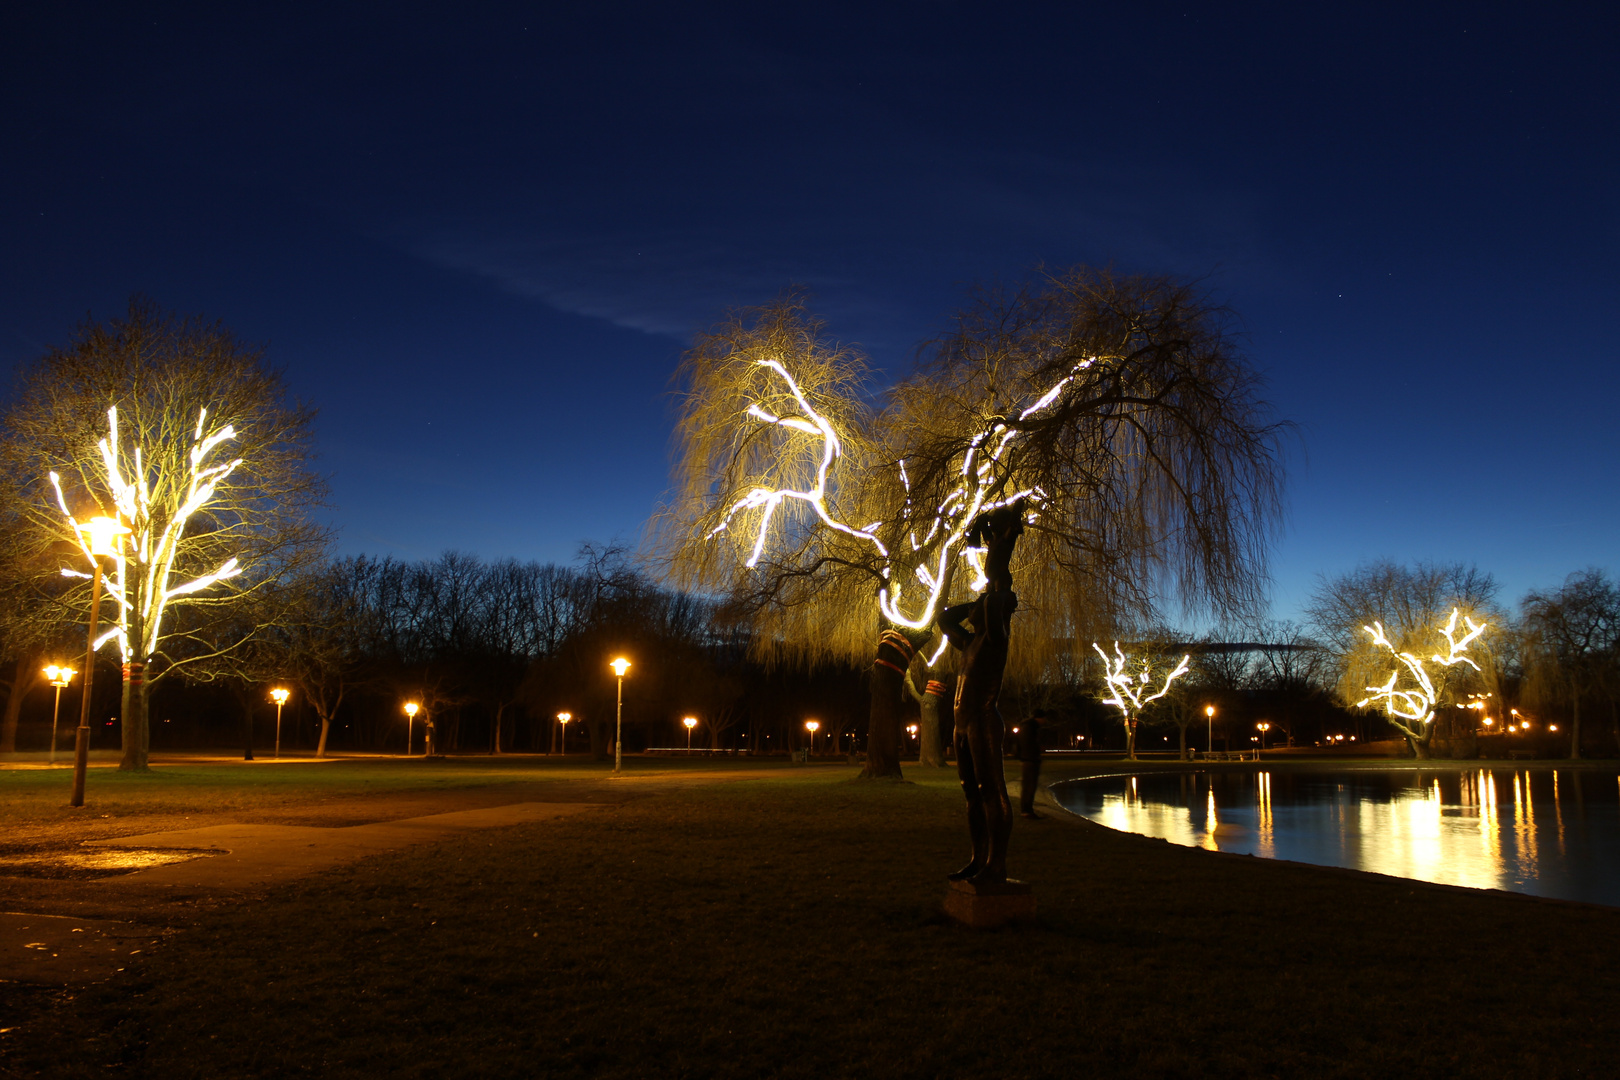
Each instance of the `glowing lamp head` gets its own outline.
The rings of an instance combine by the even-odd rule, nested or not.
[[[1551,724],[1548,729],[1551,732],[1557,732],[1559,727],[1555,724]]]
[[[1268,731],[1271,725],[1266,722],[1261,722],[1256,724],[1257,730]]]
[[[290,692],[285,688],[273,688],[269,695],[278,706],[284,705],[290,696]]]
[[[626,659],[621,657],[613,660],[610,665],[616,676],[622,679],[627,671],[631,667],[631,663]]]
[[[697,725],[698,721],[695,717],[684,717],[682,721],[683,725],[689,730],[694,729]]]
[[[564,711],[557,714],[557,718],[561,724],[565,724],[572,720],[572,713]]]
[[[1212,718],[1215,712],[1215,707],[1212,705],[1208,705],[1205,709],[1206,717]]]
[[[818,721],[814,720],[807,720],[805,726],[812,734],[819,730],[820,725]]]
[[[51,684],[57,688],[66,687],[77,672],[70,667],[54,665],[49,665],[42,670]]]
[[[85,533],[87,545],[94,556],[118,556],[118,537],[131,531],[116,519],[103,516],[99,516],[78,525],[79,529]]]
[[[419,711],[420,706],[417,702],[411,701],[404,704],[404,710],[409,718],[413,719]]]

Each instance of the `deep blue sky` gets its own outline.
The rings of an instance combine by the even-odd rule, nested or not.
[[[791,283],[807,285],[834,332],[899,372],[975,279],[1019,277],[1036,264],[1101,263],[1202,277],[1241,313],[1279,413],[1301,424],[1303,450],[1291,467],[1291,518],[1275,564],[1277,611],[1291,615],[1315,578],[1375,557],[1472,561],[1500,578],[1508,601],[1588,564],[1616,568],[1616,250],[1620,235],[1616,17],[1608,6],[1447,6],[896,3],[703,5],[8,4],[0,24],[0,363],[9,369],[142,292],[171,308],[214,316],[271,350],[296,392],[321,406],[321,444],[345,549],[426,558],[445,548],[566,562],[580,540],[635,539],[667,483],[670,373],[687,336],[733,304],[763,302]]]

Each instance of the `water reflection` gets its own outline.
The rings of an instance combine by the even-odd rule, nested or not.
[[[1101,778],[1058,784],[1053,790],[1065,807],[1116,829],[1160,837],[1182,845],[1345,867],[1450,884],[1620,905],[1620,774],[1612,786],[1604,773],[1584,776],[1581,770],[1486,769],[1468,770],[1385,770],[1330,773],[1184,773]]]

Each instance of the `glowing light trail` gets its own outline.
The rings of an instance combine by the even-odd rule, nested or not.
[[[231,557],[213,571],[177,585],[169,584],[188,520],[212,499],[220,486],[242,462],[242,457],[207,465],[210,455],[219,445],[236,437],[232,424],[208,431],[206,409],[200,410],[188,456],[189,467],[178,506],[165,516],[163,507],[154,503],[152,484],[140,446],[133,449],[133,468],[125,474],[116,406],[108,410],[109,434],[98,443],[106,480],[119,521],[129,525],[113,545],[113,571],[105,576],[108,594],[119,606],[117,625],[94,644],[96,648],[116,636],[125,664],[136,658],[130,641],[132,614],[140,616],[142,640],[136,643],[141,658],[153,655],[161,639],[161,626],[170,599],[194,593],[242,573],[237,558]],[[49,474],[61,511],[73,527],[86,558],[95,559],[83,525],[68,508],[57,472]],[[132,587],[143,580],[139,611],[131,597]],[[64,568],[64,576],[89,577],[86,573]],[[156,519],[167,516],[160,528]]]
[[[760,422],[818,436],[824,444],[814,483],[806,489],[755,487],[729,507],[721,523],[708,534],[711,538],[729,527],[738,514],[759,510],[754,543],[744,565],[753,569],[763,557],[773,516],[786,499],[806,503],[826,526],[873,545],[880,560],[879,573],[886,583],[879,591],[879,604],[883,617],[894,625],[920,630],[931,626],[943,599],[951,563],[959,548],[975,573],[969,588],[980,592],[988,583],[983,566],[983,550],[963,544],[968,527],[981,513],[1014,503],[1021,498],[1039,502],[1045,494],[1033,486],[1000,499],[994,495],[1010,478],[1004,456],[1025,432],[998,416],[987,418],[987,429],[973,436],[962,456],[960,471],[963,483],[955,487],[937,508],[921,542],[914,527],[906,531],[912,553],[920,556],[911,571],[925,592],[920,600],[908,604],[899,575],[892,574],[894,558],[877,534],[882,521],[857,529],[835,519],[826,506],[828,477],[843,448],[833,424],[810,404],[796,380],[780,360],[757,360],[781,377],[802,415],[781,417],[752,401],[744,414]],[[1093,356],[1076,364],[1072,371],[1018,415],[1025,421],[1058,401],[1080,373],[1099,361]],[[902,518],[912,521],[911,483],[904,459],[896,463],[907,498]]]
[[[1151,687],[1151,664],[1144,662],[1140,674],[1133,676],[1126,671],[1129,661],[1116,640],[1115,657],[1110,657],[1095,641],[1092,646],[1105,663],[1105,681],[1113,694],[1103,702],[1120,708],[1127,722],[1135,720],[1143,707],[1167,694],[1173,682],[1190,669],[1190,654],[1184,655],[1177,666],[1166,676],[1162,685],[1157,691],[1144,697],[1143,693]]]
[[[1439,694],[1423,660],[1410,653],[1398,651],[1388,639],[1381,622],[1375,621],[1372,626],[1363,626],[1375,644],[1388,650],[1398,663],[1383,686],[1366,688],[1370,695],[1356,704],[1361,708],[1378,701],[1388,715],[1412,722],[1421,730],[1432,721]],[[1447,655],[1433,654],[1428,660],[1445,668],[1464,662],[1478,671],[1478,665],[1464,654],[1468,646],[1487,629],[1487,625],[1462,616],[1455,607],[1447,624],[1439,630],[1448,642]],[[1398,689],[1403,666],[1416,685],[1413,689]],[[1468,632],[1459,639],[1458,618],[1465,622]]]

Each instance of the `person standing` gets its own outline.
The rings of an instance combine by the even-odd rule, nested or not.
[[[1018,757],[1022,764],[1020,803],[1021,816],[1032,819],[1043,817],[1034,808],[1035,794],[1038,788],[1041,763],[1043,753],[1040,735],[1042,723],[1046,716],[1045,709],[1036,709],[1020,726],[1018,733]]]

